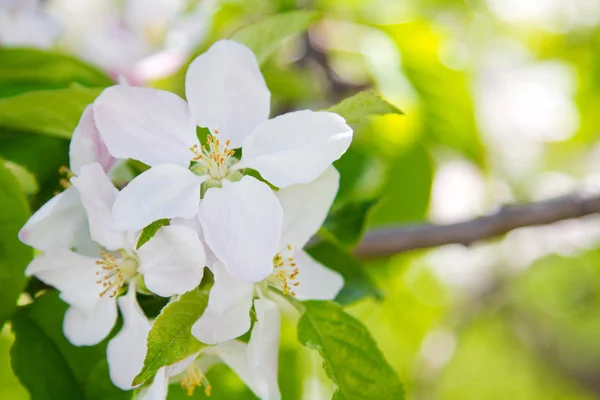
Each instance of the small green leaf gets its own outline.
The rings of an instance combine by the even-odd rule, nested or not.
[[[126,399],[130,397],[130,393],[119,390],[111,383],[106,366],[106,347],[108,339],[95,346],[77,347],[69,343],[63,335],[62,322],[67,305],[60,300],[56,291],[39,297],[31,304],[19,309],[12,320],[12,325],[15,336],[15,341],[11,349],[11,359],[13,371],[30,393],[32,400],[46,400],[50,399],[75,400]],[[103,393],[103,397],[98,396]]]
[[[19,241],[17,234],[29,217],[29,211],[26,199],[18,182],[11,172],[0,161],[0,289],[0,329],[16,308],[16,303],[25,283],[24,270],[33,257],[33,250]]]
[[[359,321],[345,312],[340,306],[332,302],[324,301],[308,301],[303,303],[305,307],[305,311],[298,324],[298,340],[304,345],[319,352],[323,359],[323,366],[329,378],[338,386],[333,398],[341,400],[376,400],[387,399],[402,400],[405,396],[403,386],[395,371],[390,367],[373,339],[364,325]]]
[[[152,378],[161,367],[173,364],[203,349],[206,345],[194,338],[191,333],[191,327],[202,315],[208,303],[208,294],[204,290],[195,289],[183,295],[178,300],[167,305],[156,319],[148,336],[148,349],[142,370],[134,380],[133,384],[138,385]]]
[[[0,99],[0,128],[10,129],[64,138],[70,138],[86,106],[93,102],[103,89],[99,88],[87,88],[80,86],[74,86],[66,89],[34,91],[21,94],[16,96]]]
[[[322,264],[340,273],[344,278],[344,286],[336,298],[335,301],[341,304],[349,304],[368,296],[373,297],[377,299],[381,298],[381,294],[377,286],[365,272],[364,268],[356,258],[345,250],[329,241],[323,240],[305,249],[311,256]]]
[[[158,231],[161,227],[169,225],[169,219],[162,219],[155,221],[150,224],[143,229],[138,240],[137,244],[136,249],[138,249],[144,244],[150,240]]]
[[[330,107],[325,110],[339,115],[345,118],[346,122],[351,125],[359,123],[364,118],[370,116],[389,114],[404,114],[401,110],[387,101],[377,94],[370,91],[363,91],[343,100],[339,103]]]
[[[0,97],[12,96],[29,91],[35,90],[67,88],[74,83],[90,87],[105,87],[115,83],[107,75],[94,67],[78,59],[68,55],[46,50],[27,48],[2,48],[0,52]]]
[[[367,200],[363,201],[348,203],[334,209],[328,216],[324,223],[322,230],[328,236],[332,236],[338,242],[346,246],[351,246],[357,243],[364,231],[364,226],[368,212],[376,202],[375,200]]]
[[[272,16],[266,18],[256,23],[243,27],[232,35],[231,39],[247,46],[255,53],[258,61],[262,64],[275,50],[280,42],[284,39],[294,34],[303,32],[321,16],[318,12],[305,10],[298,10]]]

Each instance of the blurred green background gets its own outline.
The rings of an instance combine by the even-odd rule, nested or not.
[[[337,204],[377,199],[367,219],[367,228],[426,221],[449,223],[496,211],[500,204],[541,200],[579,191],[591,193],[600,189],[600,0],[240,0],[215,3],[211,32],[197,52],[247,24],[274,14],[301,8],[316,9],[324,16],[307,34],[290,37],[262,69],[273,96],[273,115],[300,108],[322,109],[362,89],[373,87],[407,114],[375,117],[358,125],[351,151],[336,164],[342,173],[342,184]],[[479,400],[484,399],[600,399],[600,221],[597,215],[547,226],[520,229],[493,241],[466,247],[455,245],[397,255],[389,259],[362,261],[364,269],[379,287],[383,297],[360,299],[347,309],[367,325],[388,360],[405,382],[409,399]],[[284,400],[330,399],[333,389],[322,371],[319,355],[297,344],[293,312],[284,321],[280,366],[280,384]],[[28,399],[28,395],[11,372],[9,354],[12,339],[9,327],[3,329],[0,341],[0,399]],[[228,369],[220,365],[209,373],[214,399],[242,399],[254,397]],[[154,86],[182,93],[185,68],[174,76],[153,82]],[[44,145],[44,156],[63,165],[66,146],[61,140],[51,139],[56,148]],[[168,398],[186,399],[184,391],[174,386]],[[199,389],[193,398],[204,397]]]

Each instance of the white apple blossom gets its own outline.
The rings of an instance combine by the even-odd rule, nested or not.
[[[82,255],[65,248],[54,248],[35,258],[27,268],[26,274],[35,276],[43,282],[53,286],[61,292],[60,297],[70,306],[65,316],[63,328],[66,337],[75,345],[93,345],[105,338],[113,327],[117,317],[116,298],[121,288],[128,283],[133,285],[142,281],[148,289],[159,296],[167,297],[177,294],[182,294],[196,287],[202,279],[205,260],[203,246],[196,232],[184,226],[165,226],[149,241],[136,250],[138,233],[133,231],[114,231],[111,225],[111,209],[118,193],[99,163],[81,166],[78,176],[71,179],[74,189],[78,191],[88,219],[91,238],[105,249],[98,258]]]
[[[205,242],[231,275],[245,282],[256,282],[264,279],[273,272],[272,257],[278,252],[283,216],[278,200],[268,185],[250,176],[241,177],[244,168],[256,169],[268,182],[281,188],[313,181],[347,150],[352,139],[352,130],[340,116],[329,112],[297,111],[269,119],[270,95],[254,55],[247,47],[229,40],[221,40],[192,62],[186,76],[187,103],[175,94],[155,89],[116,86],[106,89],[94,103],[95,121],[110,153],[115,157],[136,159],[152,166],[122,190],[113,208],[117,229],[138,230],[156,220],[166,218],[199,218]],[[200,146],[196,134],[196,125],[209,128],[211,132],[204,146]],[[242,147],[242,158],[238,162],[233,149]]]
[[[13,46],[24,47],[47,48],[53,45],[60,31],[60,27],[58,23],[41,9],[39,0],[0,0],[0,46]]]
[[[203,343],[216,344],[236,338],[247,332],[251,324],[249,313],[255,294],[262,298],[270,286],[284,293],[292,295],[299,299],[330,300],[336,296],[343,286],[342,276],[313,260],[302,248],[323,223],[339,187],[339,174],[332,165],[316,180],[310,183],[296,185],[281,189],[277,194],[284,211],[283,232],[280,245],[280,250],[272,259],[271,264],[273,272],[264,280],[256,284],[241,281],[230,275],[219,261],[211,266],[215,282],[210,292],[208,305],[202,316],[192,327],[192,334]],[[254,300],[255,309],[258,301]]]
[[[40,208],[27,222],[19,233],[19,239],[24,243],[38,250],[48,250],[57,248],[74,249],[80,253],[89,255],[98,253],[98,246],[93,243],[90,237],[87,218],[77,190],[65,180],[66,189],[55,196]],[[110,176],[118,169],[118,161],[109,154],[95,126],[92,106],[87,106],[72,136],[69,153],[70,163],[70,174],[78,175],[85,164],[99,163]]]

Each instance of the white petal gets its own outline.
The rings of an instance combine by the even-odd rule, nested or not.
[[[63,323],[63,330],[66,338],[73,344],[77,346],[87,346],[94,345],[100,342],[109,335],[115,324],[117,319],[117,310],[115,298],[105,297],[98,301],[97,305],[91,310],[85,310],[72,306],[66,312]]]
[[[303,251],[298,251],[294,256],[299,272],[297,278],[298,286],[294,288],[296,294],[296,298],[300,300],[333,300],[342,288],[344,284],[344,278],[337,272],[325,267],[313,259]]]
[[[103,140],[113,157],[120,158],[132,158],[143,162],[151,166],[163,163],[170,163],[187,167],[193,156],[189,148],[197,142],[196,128],[186,102],[175,94],[165,91],[155,89],[118,85],[106,88],[94,103],[94,116],[97,127]]]
[[[207,178],[197,176],[187,169],[171,164],[163,164],[151,168],[138,176],[123,189],[119,194],[112,209],[115,228],[120,229],[134,231],[142,229],[152,222],[165,218],[191,218],[197,215],[200,198],[200,184]]]
[[[98,162],[106,172],[113,166],[116,161],[109,153],[96,127],[93,114],[93,108],[90,104],[84,111],[78,125],[73,133],[70,144],[69,154],[70,160],[70,167],[73,173],[78,175],[82,166],[88,164]]]
[[[177,294],[183,294],[197,287],[202,279],[205,262],[205,255],[203,246],[196,232],[184,226],[164,226],[154,236],[137,251],[140,258],[140,265],[139,272],[143,274],[145,283],[149,290],[160,296],[167,297]]]
[[[241,181],[233,183],[225,182],[222,188],[213,188],[209,189],[200,205],[198,216],[202,225],[206,242],[217,258],[223,262],[230,274],[239,279],[248,282],[258,282],[264,279],[273,271],[273,258],[279,249],[279,244],[283,217],[283,213],[276,196],[267,185],[249,176],[245,176]]]
[[[219,261],[210,248],[206,244],[202,227],[198,218],[186,219],[179,218],[171,219],[171,225],[178,226],[185,226],[195,231],[198,235],[203,245],[206,259],[205,264],[208,268],[212,270],[212,267]]]
[[[270,106],[270,94],[261,73],[256,59],[252,51],[245,46],[230,40],[222,40],[217,42],[207,51],[198,57],[191,63],[186,76],[186,94],[190,108],[199,126],[219,131],[222,138],[231,140],[231,148],[236,148],[241,146],[244,140],[258,124],[268,119]]]
[[[99,295],[102,291],[101,286],[96,283],[98,279],[96,275],[98,268],[96,264],[97,258],[88,257],[77,254],[65,249],[55,249],[38,256],[30,263],[25,272],[27,276],[35,276],[45,284],[53,286],[61,292],[60,297],[66,302],[83,310],[91,312],[96,306],[101,299]]]
[[[239,341],[233,340],[216,345],[208,351],[219,356],[238,376],[258,397],[255,379],[255,374],[249,362],[248,345]]]
[[[282,115],[267,121],[257,127],[244,143],[242,160],[234,168],[251,168],[259,171],[265,179],[280,188],[299,183],[307,183],[317,178],[336,160],[344,154],[350,145],[352,138],[352,130],[339,115],[327,112],[315,112],[307,110],[303,110]]]
[[[86,211],[88,219],[92,239],[109,250],[121,249],[126,248],[130,242],[124,232],[113,230],[111,209],[119,192],[114,186],[104,171],[101,165],[97,163],[92,163],[81,167],[79,176],[72,178],[71,181],[80,194],[82,203]]]
[[[339,172],[331,165],[318,179],[306,184],[298,184],[281,189],[276,193],[284,213],[284,218],[281,242],[281,249],[289,244],[298,249],[302,248],[321,226],[325,220],[339,188]]]
[[[173,377],[182,373],[186,370],[186,368],[196,361],[201,352],[198,352],[193,354],[174,364],[165,367],[165,372],[167,377]]]
[[[151,385],[142,388],[138,394],[133,398],[136,400],[164,400],[167,398],[169,381],[168,377],[166,375],[166,366],[158,370],[151,384]]]
[[[249,313],[252,304],[253,284],[242,282],[229,275],[223,265],[219,263],[213,269],[215,282],[210,291],[208,305],[200,319],[192,327],[192,334],[200,341],[207,344],[215,344],[236,338],[247,332],[251,324]]]
[[[278,386],[277,373],[278,375],[278,357],[280,330],[280,313],[276,304],[270,300],[262,299],[257,299],[254,303],[257,317],[257,321],[252,331],[251,338],[248,344],[248,354],[250,367],[255,372],[254,381],[254,385],[258,397],[264,400],[276,400],[281,398]]]
[[[81,202],[79,192],[73,187],[69,187],[63,192],[56,195],[39,209],[33,215],[23,227],[19,233],[19,238],[23,243],[40,250],[49,250],[55,248],[75,248],[87,238],[87,242],[91,242],[85,211]]]
[[[135,295],[135,286],[130,286],[128,294],[118,299],[119,307],[123,316],[124,323],[122,329],[109,343],[107,349],[107,359],[109,367],[109,372],[112,382],[118,387],[124,390],[128,390],[132,388],[132,382],[142,369],[147,350],[147,337],[151,328],[151,324],[143,313],[137,302]]]

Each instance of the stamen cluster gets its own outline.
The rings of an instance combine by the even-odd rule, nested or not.
[[[214,179],[220,180],[227,177],[229,173],[229,167],[237,161],[232,157],[236,152],[228,147],[232,144],[229,139],[223,144],[218,137],[219,132],[215,129],[214,133],[207,136],[206,144],[200,147],[196,144],[189,149],[195,154],[193,159],[196,163],[194,169],[198,172],[210,175]]]

